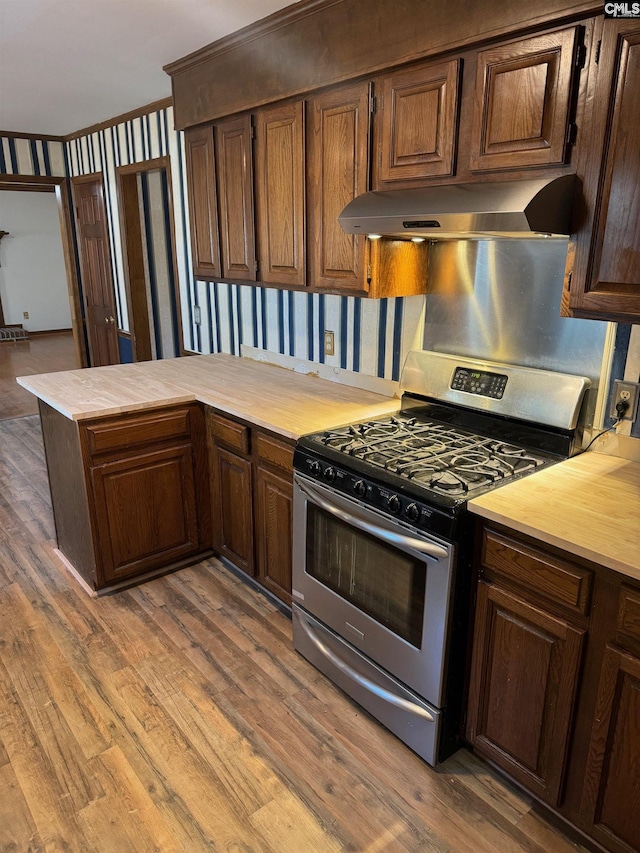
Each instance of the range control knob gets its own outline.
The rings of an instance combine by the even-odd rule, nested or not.
[[[309,470],[312,475],[318,477],[321,475],[322,469],[320,463],[316,460],[309,462]]]
[[[353,489],[356,495],[360,497],[364,497],[366,493],[367,489],[365,482],[361,479],[357,479],[353,485]]]
[[[406,507],[405,514],[410,520],[415,522],[419,519],[420,515],[420,510],[416,503],[411,503]]]
[[[336,472],[334,468],[329,465],[324,471],[323,477],[327,482],[331,482],[335,481],[336,477]]]
[[[399,513],[401,506],[400,498],[396,495],[391,495],[387,502],[387,506],[390,511],[395,514]]]

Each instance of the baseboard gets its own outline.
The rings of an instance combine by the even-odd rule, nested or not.
[[[70,328],[63,328],[65,329],[42,330],[33,331],[27,330],[30,337],[31,337],[60,334],[65,334],[72,333],[73,330]]]

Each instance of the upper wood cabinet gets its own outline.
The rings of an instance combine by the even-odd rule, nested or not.
[[[258,111],[255,118],[257,134],[255,150],[256,176],[256,201],[259,277],[264,283],[303,287],[306,281],[304,228],[305,224],[305,161],[304,102],[297,101]]]
[[[454,59],[448,62],[427,64],[384,77],[380,84],[380,92],[376,96],[378,104],[375,120],[379,130],[379,161],[375,180],[376,188],[384,189],[386,184],[401,181],[454,175],[458,122],[458,98],[460,78],[460,59]]]
[[[221,276],[217,203],[214,137],[213,126],[207,126],[190,128],[185,131],[186,166],[193,270],[196,278],[207,280]]]
[[[471,171],[486,171],[560,165],[565,162],[569,140],[568,128],[571,115],[579,28],[574,27],[497,46],[478,52],[474,109],[471,142],[470,165]]]
[[[368,189],[370,114],[371,97],[369,84],[365,82],[334,88],[309,100],[309,131],[307,184],[308,188],[308,233],[311,281],[313,287],[359,293],[367,290],[366,277],[367,272],[365,238],[344,233],[338,222],[338,216],[349,201]]]
[[[220,213],[220,233],[222,252],[222,277],[230,279],[256,281],[256,267],[253,194],[252,121],[250,114],[216,124],[216,143],[218,186]]]
[[[604,22],[590,124],[593,140],[601,140],[601,145],[595,145],[586,172],[586,191],[591,207],[595,212],[592,229],[590,220],[578,238],[575,268],[569,267],[567,281],[569,309],[581,315],[635,322],[640,322],[640,160],[638,144],[638,129],[640,125],[640,25],[638,21],[617,19]]]

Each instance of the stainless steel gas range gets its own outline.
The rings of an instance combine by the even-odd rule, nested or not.
[[[401,410],[396,414],[303,437],[294,454],[293,636],[295,649],[432,765],[446,758],[458,744],[464,690],[471,582],[472,520],[465,506],[469,499],[569,456],[577,449],[579,411],[590,380],[581,377],[427,352],[412,352],[403,368]]]

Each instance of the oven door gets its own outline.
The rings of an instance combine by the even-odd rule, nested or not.
[[[443,691],[454,561],[453,546],[405,526],[296,472],[294,479],[293,601],[385,670],[437,708],[444,704]]]

